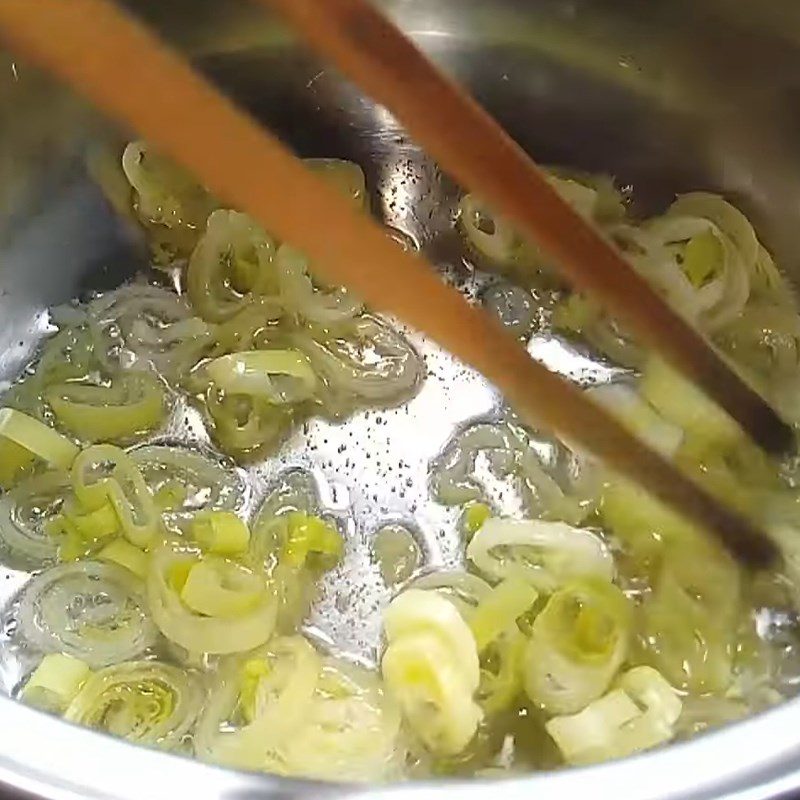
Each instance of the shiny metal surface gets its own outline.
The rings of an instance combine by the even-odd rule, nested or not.
[[[678,190],[719,189],[736,198],[757,223],[761,236],[794,274],[800,274],[800,152],[797,144],[800,127],[800,8],[790,0],[754,6],[731,0],[653,0],[645,4],[608,0],[391,0],[383,4],[429,53],[464,82],[539,161],[607,172],[634,186],[643,211],[663,206]],[[0,796],[137,800],[193,796],[214,798],[359,796],[396,798],[483,797],[487,791],[502,791],[510,797],[691,798],[775,798],[800,788],[800,707],[794,702],[723,731],[621,763],[508,780],[499,788],[480,783],[423,784],[383,790],[357,790],[236,774],[127,745],[56,721],[5,699],[0,701]],[[427,159],[390,116],[295,43],[283,29],[241,0],[130,0],[129,4],[199,61],[202,68],[303,155],[349,157],[365,167],[375,212],[419,245],[467,294],[480,295],[484,279],[462,261],[451,227],[457,188]],[[11,380],[31,357],[47,324],[46,307],[87,291],[117,285],[143,264],[140,243],[114,216],[85,172],[83,156],[94,141],[117,139],[91,113],[9,56],[0,57],[0,334],[0,378]],[[351,518],[346,562],[329,578],[310,624],[317,634],[357,658],[374,659],[378,642],[378,610],[388,596],[371,555],[371,538],[384,522],[413,518],[426,565],[456,565],[461,551],[451,534],[456,513],[430,501],[426,467],[460,423],[501,413],[493,388],[415,336],[431,375],[418,398],[389,412],[363,412],[341,427],[315,421],[289,441],[274,461],[250,471],[258,495],[287,467],[306,467],[316,478],[324,505]],[[536,332],[529,347],[550,364],[582,381],[605,380],[609,371]],[[17,647],[12,628],[0,633],[0,686],[10,692],[35,655]],[[185,439],[203,435],[177,412],[164,436]],[[10,600],[26,576],[0,572],[0,596]]]

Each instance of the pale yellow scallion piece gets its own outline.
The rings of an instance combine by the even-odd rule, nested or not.
[[[66,654],[55,653],[46,655],[31,676],[22,691],[22,700],[28,704],[45,711],[62,714],[91,674],[90,666],[83,661]]]
[[[76,457],[72,470],[72,482],[76,499],[86,510],[97,510],[110,502],[118,516],[121,529],[128,540],[136,546],[145,547],[151,544],[159,529],[161,520],[153,496],[138,467],[129,454],[117,447],[103,444],[86,448]]]
[[[198,558],[191,557],[186,560],[177,561],[168,568],[166,575],[168,586],[175,592],[179,594],[183,589],[188,579],[189,573],[194,566],[200,562]]]
[[[314,553],[339,559],[345,547],[341,535],[335,527],[327,523],[319,517],[302,512],[293,512],[288,515],[288,537],[284,550],[284,559],[289,565],[299,567],[304,565],[310,553]]]
[[[62,425],[81,439],[93,442],[122,442],[157,428],[164,418],[166,409],[164,388],[158,378],[147,372],[131,370],[115,376],[109,385],[68,382],[49,386],[46,392],[46,398],[57,418]]]
[[[324,158],[309,158],[304,160],[305,165],[326,180],[338,190],[359,209],[365,209],[368,201],[366,186],[366,180],[362,169],[356,164],[347,160]]]
[[[65,511],[64,516],[85,541],[92,541],[102,539],[115,534],[120,530],[120,523],[119,518],[114,507],[109,501],[98,508],[84,513],[73,509]]]
[[[63,527],[53,527],[52,534],[62,536],[58,548],[58,557],[59,561],[64,562],[80,560],[88,555],[90,547],[86,541],[69,521],[62,519]]]
[[[287,349],[283,350],[257,350],[234,353],[218,357],[206,365],[207,373],[215,385],[226,392],[263,398],[273,404],[297,402],[310,398],[317,387],[317,377],[307,356],[298,350]]]
[[[574,715],[553,717],[544,727],[556,743],[567,763],[577,765],[593,763],[626,756],[663,744],[673,738],[675,725],[682,711],[682,702],[675,690],[657,670],[641,665],[620,676],[615,688]]]
[[[405,526],[398,524],[388,524],[376,532],[373,544],[373,554],[384,582],[388,586],[393,586],[408,579],[419,566],[421,555],[420,549],[413,535]]]
[[[465,510],[463,516],[463,526],[466,532],[470,535],[475,534],[492,514],[490,507],[484,503],[476,502],[469,505]]]
[[[691,238],[684,249],[683,257],[682,270],[694,287],[701,287],[718,275],[724,264],[724,251],[716,235],[711,231],[706,231]]]
[[[743,434],[737,423],[724,411],[704,395],[702,391],[684,378],[658,357],[652,356],[646,361],[639,389],[643,398],[652,405],[664,419],[681,428],[686,433],[718,451],[742,441]]]
[[[518,577],[510,577],[501,582],[486,597],[482,599],[469,620],[469,626],[474,636],[479,653],[483,650],[505,631],[515,624],[516,620],[534,604],[540,594],[529,584]]]
[[[257,699],[259,685],[262,679],[267,677],[271,671],[270,663],[265,658],[250,658],[242,665],[239,704],[243,714],[248,722],[253,722],[257,715]]]
[[[7,439],[0,439],[0,487],[7,490],[13,488],[17,482],[30,473],[36,457],[27,449]]]
[[[473,700],[473,691],[447,643],[433,632],[422,629],[391,642],[382,659],[381,669],[387,687],[401,707],[403,715],[410,727],[431,752],[441,755],[454,755],[462,751],[473,738],[482,717],[481,709]]]
[[[180,593],[181,600],[188,608],[197,613],[209,617],[235,618],[253,610],[263,598],[266,589],[257,576],[242,566],[220,559],[207,558],[193,565],[189,571]]]
[[[250,539],[250,532],[245,522],[232,512],[219,510],[198,513],[192,521],[190,529],[191,534],[197,543],[207,552],[222,555],[234,555],[242,553],[247,549]]]
[[[107,545],[98,553],[97,558],[102,561],[115,563],[127,569],[141,579],[145,578],[147,571],[148,559],[146,553],[122,538],[118,538]]]
[[[431,752],[441,755],[455,755],[465,748],[473,737],[484,714],[473,698],[480,681],[480,665],[475,641],[469,628],[457,609],[449,600],[433,591],[410,589],[398,595],[384,612],[384,630],[388,644],[381,662],[381,671],[388,690],[398,703],[409,726]]]
[[[38,420],[22,412],[9,408],[2,408],[0,412],[0,441],[8,441],[24,448],[33,455],[60,469],[68,469],[79,452],[79,448],[68,439]]]
[[[453,603],[435,591],[415,589],[408,589],[395,597],[384,612],[383,617],[385,635],[390,644],[415,633],[430,632],[443,641],[446,650],[451,653],[457,669],[463,674],[465,684],[471,692],[478,687],[480,669],[475,640],[470,629]]]
[[[627,655],[633,622],[633,605],[618,587],[598,577],[587,577],[573,580],[553,594],[544,608],[536,617],[532,625],[523,664],[525,692],[535,704],[550,715],[566,715],[578,712],[605,693]]]

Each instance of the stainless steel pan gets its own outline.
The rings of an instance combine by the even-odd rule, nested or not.
[[[800,268],[800,6],[790,0],[754,4],[730,0],[436,0],[388,0],[384,5],[427,51],[460,78],[538,160],[608,173],[634,186],[643,210],[659,209],[675,192],[699,188],[722,191],[735,198],[758,225],[760,235],[790,271]],[[384,790],[360,790],[237,774],[131,746],[52,719],[0,698],[0,796],[54,798],[283,798],[357,795],[404,798],[481,797],[496,790],[510,797],[687,798],[777,798],[800,792],[800,707],[793,702],[740,724],[645,756],[589,769],[541,773],[502,784],[419,784]],[[483,280],[462,262],[453,241],[452,217],[457,191],[387,113],[307,52],[262,12],[239,0],[130,0],[130,5],[193,55],[203,69],[304,155],[348,157],[365,167],[376,213],[419,246],[467,293],[480,293]],[[47,326],[45,308],[90,290],[117,285],[144,263],[141,243],[116,219],[86,169],[86,155],[99,144],[123,140],[124,132],[111,131],[88,110],[8,55],[0,57],[0,376],[10,381],[31,357]],[[278,458],[251,471],[255,486],[264,486],[283,469],[297,465],[313,471],[327,506],[351,509],[353,554],[329,579],[309,625],[355,657],[374,658],[379,632],[377,609],[387,596],[371,554],[371,538],[383,522],[412,516],[427,565],[458,565],[460,548],[452,536],[454,513],[429,500],[426,465],[465,420],[499,413],[494,390],[418,338],[431,374],[423,391],[408,407],[386,412],[363,412],[341,427],[316,422],[288,443]],[[552,365],[583,381],[608,379],[610,370],[541,336],[531,344]],[[0,689],[11,692],[28,663],[8,626],[0,631]],[[26,575],[0,570],[0,595],[7,609]],[[176,439],[195,435],[181,418],[171,430]]]

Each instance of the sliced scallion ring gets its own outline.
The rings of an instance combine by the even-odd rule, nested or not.
[[[187,287],[189,298],[195,311],[205,320],[219,323],[228,320],[264,295],[275,295],[277,288],[274,261],[275,244],[254,219],[241,212],[220,209],[212,213],[208,218],[205,230],[190,258],[187,275]]]
[[[47,532],[46,525],[59,514],[64,500],[69,492],[70,484],[68,476],[61,472],[47,472],[23,481],[0,497],[0,548],[3,552],[3,562],[12,568],[26,570],[39,569],[56,561],[58,554],[58,540]]]
[[[438,755],[454,755],[462,751],[472,739],[483,714],[473,699],[480,682],[480,670],[477,645],[471,631],[454,605],[441,595],[433,591],[410,589],[397,596],[384,613],[385,632],[388,643],[381,662],[381,670],[388,689],[399,705],[408,724],[429,750]]]
[[[307,357],[297,350],[256,350],[229,354],[215,359],[205,366],[211,380],[218,388],[227,393],[262,398],[270,403],[279,404],[302,402],[312,397],[317,385],[317,379]]]
[[[92,671],[85,662],[63,653],[46,654],[21,691],[21,699],[27,704],[51,713],[62,714],[90,675]]]
[[[157,632],[147,613],[140,582],[128,571],[116,565],[89,561],[55,566],[34,578],[22,592],[19,610],[19,623],[22,636],[44,652],[62,652],[84,661],[94,668],[138,657],[156,642]]]
[[[144,141],[133,141],[126,146],[122,156],[122,169],[135,194],[133,206],[136,215],[147,230],[150,236],[158,265],[167,266],[178,258],[187,256],[195,245],[203,225],[211,212],[218,204],[198,182],[170,159],[162,155]]]
[[[73,489],[77,499],[87,511],[96,511],[109,502],[115,511],[124,534],[136,547],[146,547],[152,543],[159,530],[160,518],[152,495],[135,463],[126,452],[112,445],[95,445],[84,449],[76,459],[72,471]]]
[[[317,339],[305,332],[294,333],[290,338],[293,345],[306,354],[328,393],[323,393],[321,402],[329,414],[336,417],[359,405],[396,403],[405,399],[413,392],[424,375],[425,367],[418,354],[401,333],[377,317],[364,314],[354,318],[344,334],[331,334]]]
[[[278,606],[273,588],[254,572],[235,562],[219,560],[220,567],[216,572],[208,559],[203,559],[198,551],[163,545],[152,553],[147,583],[147,593],[151,614],[157,626],[168,639],[193,653],[227,654],[247,651],[263,644],[270,638],[275,627]],[[213,607],[204,604],[200,613],[194,600],[198,595],[184,596],[193,569],[202,563],[212,568],[213,576],[209,576],[207,569],[195,580],[194,589],[205,580],[208,587],[215,586],[219,589],[211,600],[217,604]]]
[[[189,519],[191,515],[199,512],[222,511],[240,512],[249,497],[249,491],[239,470],[228,468],[201,453],[180,446],[146,445],[129,451],[129,456],[138,467],[146,484],[157,500],[170,494],[172,501],[162,508],[162,512],[168,520],[175,522]]]
[[[180,745],[191,730],[203,706],[204,692],[197,679],[191,674],[175,666],[157,661],[136,661],[109,666],[89,677],[63,714],[66,720],[102,730],[133,742],[169,749]]]
[[[155,376],[148,372],[130,371],[121,373],[107,386],[78,383],[55,384],[47,389],[46,397],[60,423],[83,440],[93,442],[122,442],[141,435],[158,427],[165,417],[165,398],[164,387]]]
[[[573,714],[605,693],[628,653],[633,619],[632,607],[622,591],[612,584],[597,578],[585,578],[571,582],[551,596],[547,604],[534,620],[525,656],[524,681],[526,691],[531,700],[550,714]]]
[[[288,311],[297,315],[311,323],[326,327],[350,320],[360,312],[362,307],[361,303],[353,298],[346,288],[340,287],[329,290],[321,290],[315,286],[309,274],[309,262],[301,252],[284,243],[277,251],[276,264],[281,302]]]
[[[37,457],[57,468],[68,470],[79,450],[73,442],[38,420],[22,412],[9,408],[2,408],[0,412],[0,446],[9,443],[25,449],[33,457]]]
[[[587,529],[574,527],[564,523],[535,520],[517,520],[490,518],[483,524],[468,545],[467,557],[482,573],[496,580],[511,577],[521,578],[541,591],[550,592],[571,579],[586,576],[593,576],[610,582],[614,574],[614,563],[610,552],[598,535]]]
[[[265,769],[270,754],[304,725],[319,680],[321,661],[313,647],[300,636],[275,638],[270,644],[255,651],[244,660],[231,660],[221,669],[197,729],[195,747],[198,756],[208,761],[249,769]]]
[[[330,183],[352,202],[356,208],[366,209],[368,198],[366,186],[366,181],[363,170],[357,164],[343,159],[321,158],[308,158],[302,160],[306,167],[313,171]]]

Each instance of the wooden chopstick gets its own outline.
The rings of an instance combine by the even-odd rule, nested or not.
[[[268,229],[305,251],[325,279],[350,287],[375,309],[393,314],[422,331],[494,382],[528,425],[544,425],[599,458],[717,536],[744,563],[767,566],[777,555],[776,545],[751,522],[729,510],[663,458],[651,451],[569,382],[540,365],[484,311],[471,307],[457,291],[443,283],[425,261],[404,251],[372,220],[356,210],[334,189],[311,173],[283,146],[195,72],[187,62],[107,0],[1,0],[0,5],[0,34],[21,54],[45,66],[79,90],[113,118],[135,130],[198,177],[219,198],[250,213]]]
[[[557,194],[530,158],[468,94],[445,75],[368,0],[256,0],[263,5],[276,9],[319,51],[393,113],[448,172],[536,241],[551,257],[574,287],[587,291],[643,342],[661,355],[726,410],[757,443],[770,452],[783,453],[794,445],[793,432],[764,399],[734,372],[693,327],[670,307],[612,245]]]

